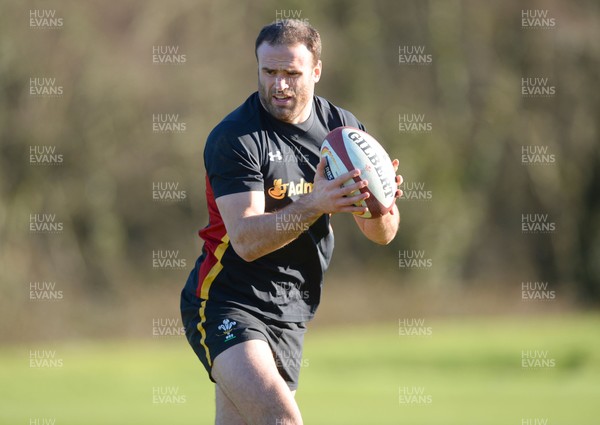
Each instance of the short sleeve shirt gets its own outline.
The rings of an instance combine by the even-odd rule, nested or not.
[[[278,211],[311,191],[317,166],[320,159],[320,147],[329,131],[341,126],[364,127],[351,113],[335,106],[322,97],[314,96],[311,115],[304,123],[293,125],[275,119],[261,105],[256,91],[239,107],[219,123],[210,134],[205,145],[204,160],[206,171],[206,194],[209,213],[209,224],[198,233],[204,241],[202,253],[196,264],[198,277],[194,290],[199,298],[235,305],[272,319],[287,322],[305,322],[313,317],[320,301],[324,273],[328,267],[333,251],[334,239],[328,215],[323,215],[309,227],[301,222],[301,218]],[[215,200],[221,196],[248,191],[258,191],[264,194],[266,212],[276,212],[276,231],[303,231],[300,235],[287,245],[251,262],[247,262],[237,255],[228,236]]]

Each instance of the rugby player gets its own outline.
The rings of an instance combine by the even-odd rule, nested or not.
[[[320,160],[320,147],[328,132],[340,126],[364,127],[351,113],[314,94],[315,85],[322,76],[320,34],[304,20],[284,20],[264,26],[254,44],[258,66],[258,90],[214,128],[206,141],[204,156],[209,224],[198,232],[205,244],[182,292],[181,311],[188,341],[216,386],[216,423],[222,425],[302,425],[302,417],[294,397],[298,382],[306,323],[313,317],[320,301],[323,277],[331,258],[334,243],[330,219],[332,213],[364,213],[365,208],[353,205],[369,195],[351,193],[368,185],[365,179],[341,189],[341,183],[360,174],[359,170],[353,170],[329,182],[324,176],[325,160]],[[354,218],[358,227],[367,238],[379,244],[387,244],[395,237],[399,224],[399,213],[395,204],[391,212],[377,219]]]

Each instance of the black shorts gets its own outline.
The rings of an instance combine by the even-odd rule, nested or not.
[[[277,321],[251,313],[236,306],[209,300],[201,300],[184,288],[181,295],[181,308],[182,320],[188,341],[207,371],[210,379],[215,382],[211,374],[213,360],[221,353],[227,349],[239,343],[256,339],[262,340],[268,343],[273,354],[279,373],[292,391],[297,389],[302,358],[303,339],[306,328],[304,323],[290,323]]]

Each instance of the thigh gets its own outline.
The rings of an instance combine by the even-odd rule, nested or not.
[[[199,299],[193,295],[182,293],[182,318],[188,341],[208,373],[210,379],[214,382],[212,375],[213,361],[220,353],[242,342],[255,339],[268,340],[270,331],[259,319],[247,312],[234,307],[206,300]]]
[[[236,408],[248,424],[280,423],[293,425],[302,424],[301,416],[293,394],[284,380],[279,373],[271,350],[267,342],[260,340],[250,340],[238,344],[222,352],[214,359],[212,375],[219,387]]]
[[[219,385],[215,385],[216,392],[215,396],[216,402],[216,414],[215,425],[248,425],[239,412],[237,408],[225,394]]]
[[[223,391],[218,384],[215,385],[216,415],[215,424],[218,425],[248,425],[247,424],[237,408]],[[295,398],[296,390],[291,391],[293,397]]]

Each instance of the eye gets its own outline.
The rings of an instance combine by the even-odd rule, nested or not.
[[[266,69],[268,70],[264,70],[264,71],[267,75],[272,76],[276,74],[276,71],[274,70]]]

